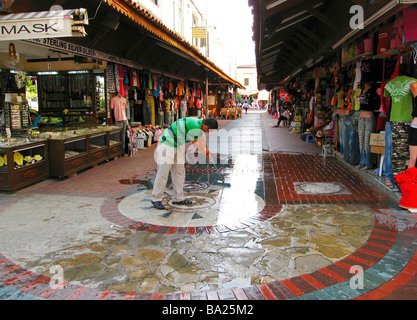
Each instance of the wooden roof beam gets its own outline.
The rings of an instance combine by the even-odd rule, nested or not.
[[[339,28],[338,28],[336,23],[333,20],[333,19],[327,16],[318,10],[311,6],[309,6],[307,10],[323,23],[327,25],[336,31],[339,31]]]

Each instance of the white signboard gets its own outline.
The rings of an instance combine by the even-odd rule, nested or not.
[[[55,17],[32,20],[33,19],[26,20],[22,19],[10,20],[0,20],[0,41],[23,40],[28,39],[41,38],[70,37],[73,35],[72,30],[72,20],[70,15],[67,16]]]

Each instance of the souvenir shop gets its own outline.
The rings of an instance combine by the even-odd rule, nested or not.
[[[202,65],[203,73],[199,70],[186,76],[177,68],[177,73],[167,70],[163,71],[159,67],[149,68],[145,58],[139,62],[88,46],[82,45],[84,38],[78,34],[74,37],[27,39],[14,38],[0,42],[0,191],[13,191],[43,180],[49,177],[58,178],[68,177],[82,170],[122,156],[132,156],[158,142],[159,137],[165,128],[178,119],[187,116],[204,116],[206,101],[205,89],[208,81],[223,79],[223,75],[212,64],[209,73]],[[157,52],[166,60],[184,59],[184,54],[164,48]],[[74,16],[74,9],[55,14]],[[0,23],[6,23],[7,15],[0,16]],[[27,16],[41,15],[43,12],[31,12]],[[205,61],[203,56],[198,56],[199,61]],[[151,37],[144,35],[145,42]],[[102,19],[107,20],[105,11]],[[95,26],[99,31],[103,26]],[[154,43],[158,43],[153,36]]]
[[[290,81],[285,87],[277,87],[272,93],[271,114],[277,114],[285,108],[291,109],[293,125],[296,114],[303,117],[294,131],[300,133],[303,140],[312,135],[318,147],[322,148],[328,146],[334,148],[336,155],[351,165],[386,178],[385,184],[391,188],[400,187],[403,197],[400,203],[403,207],[413,208],[417,207],[411,196],[404,196],[415,183],[416,176],[417,135],[417,5],[412,5],[391,17],[374,29],[368,30],[364,36],[345,46],[331,57],[324,60],[322,64]],[[414,199],[417,191],[414,186]]]

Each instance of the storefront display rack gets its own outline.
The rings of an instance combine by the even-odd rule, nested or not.
[[[60,178],[69,176],[82,170],[108,160],[119,157],[122,152],[121,128],[115,127],[107,127],[109,128],[85,129],[56,133],[42,133],[48,137],[49,154],[50,164],[50,176]]]
[[[48,145],[46,140],[42,139],[16,138],[5,139],[0,144],[0,191],[14,191],[30,185],[48,178],[49,173]]]

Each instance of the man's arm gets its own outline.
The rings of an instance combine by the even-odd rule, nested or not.
[[[193,140],[193,142],[192,142],[194,146],[198,151],[199,153],[204,154],[208,156],[209,154],[209,149],[208,149],[205,136],[203,135],[197,140]]]

